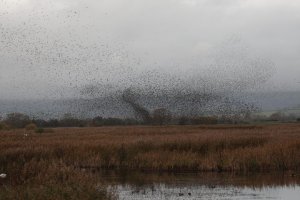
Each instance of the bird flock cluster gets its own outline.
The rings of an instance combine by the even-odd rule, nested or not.
[[[242,45],[240,41],[228,40],[218,48],[209,63],[204,66],[196,66],[192,68],[181,66],[183,73],[156,69],[147,69],[147,64],[136,56],[131,55],[124,44],[109,42],[99,34],[97,37],[88,35],[95,31],[92,26],[78,27],[77,22],[81,20],[81,11],[69,9],[50,12],[41,6],[40,9],[31,9],[24,18],[16,19],[13,14],[6,12],[4,6],[0,11],[0,57],[1,61],[0,69],[5,72],[9,71],[8,68],[15,68],[11,74],[7,73],[0,75],[11,87],[19,88],[17,93],[29,94],[33,97],[62,99],[60,103],[65,104],[66,110],[79,116],[103,115],[122,116],[132,116],[136,110],[131,105],[138,105],[147,110],[159,108],[166,108],[176,115],[229,115],[257,110],[258,106],[253,102],[249,102],[247,97],[255,90],[263,85],[272,75],[274,68],[273,63],[267,60],[255,57],[247,54],[247,48]],[[7,1],[1,0],[0,5],[8,6]],[[127,98],[123,98],[130,93],[130,104]]]

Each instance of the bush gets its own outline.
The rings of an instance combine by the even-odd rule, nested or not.
[[[219,123],[218,122],[218,119],[214,117],[196,117],[191,119],[191,123],[195,125],[198,124],[206,124],[210,125]]]
[[[98,117],[93,118],[92,121],[92,126],[103,126],[104,125],[103,121],[104,121],[103,117],[98,116]]]
[[[189,118],[184,116],[181,116],[178,121],[178,124],[181,125],[187,125],[189,122]]]
[[[10,128],[6,123],[2,122],[0,124],[0,130],[9,130]]]
[[[40,119],[36,119],[32,120],[32,122],[33,123],[38,127],[44,127],[48,125],[48,122],[46,120]],[[50,126],[50,122],[49,120],[49,124]]]
[[[60,125],[60,124],[59,120],[55,119],[52,119],[48,121],[46,126],[51,127],[59,127]]]
[[[65,114],[63,118],[59,121],[59,125],[62,127],[83,127],[87,126],[87,122],[86,120],[78,119],[74,117],[70,114]]]
[[[37,128],[36,130],[35,128],[35,133],[39,133],[40,134],[44,133],[45,130],[42,128]]]
[[[36,124],[32,123],[31,123],[27,125],[26,125],[25,129],[28,130],[36,130],[37,128]]]
[[[283,121],[286,117],[286,115],[284,113],[280,112],[277,112],[273,113],[271,116],[270,114],[269,120],[274,121]]]
[[[103,121],[103,125],[107,126],[122,125],[124,124],[123,120],[118,118],[108,118]]]
[[[130,119],[112,118],[104,118],[100,116],[94,118],[90,121],[90,125],[93,126],[99,127],[100,126],[107,126],[124,125],[135,125],[140,124],[139,121],[138,121],[134,119]]]

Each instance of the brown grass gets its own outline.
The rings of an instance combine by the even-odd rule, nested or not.
[[[296,171],[300,169],[300,124],[286,124],[284,125],[251,126],[183,126],[149,127],[113,127],[91,128],[65,128],[53,129],[53,133],[45,133],[39,134],[26,130],[0,131],[0,173],[8,173],[8,178],[0,181],[0,199],[97,199],[106,199],[107,194],[96,187],[99,183],[89,171],[82,171],[87,168],[94,169],[100,168],[111,169],[164,171],[209,171],[254,172],[284,171],[289,170]]]

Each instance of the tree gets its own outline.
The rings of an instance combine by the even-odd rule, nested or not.
[[[27,125],[31,123],[30,117],[24,114],[20,113],[11,113],[6,116],[5,123],[11,127],[16,128],[23,128]]]
[[[72,114],[68,113],[63,116],[63,117],[60,121],[60,123],[59,121],[60,126],[65,127],[83,127],[87,125],[87,124],[86,120],[84,120],[78,119],[72,116]]]
[[[92,125],[95,126],[103,126],[104,125],[104,121],[103,117],[99,116],[98,116],[92,119]]]
[[[181,116],[178,121],[178,124],[181,125],[187,125],[189,122],[189,118],[185,116]]]
[[[156,124],[162,125],[167,123],[172,119],[172,115],[171,114],[168,110],[164,108],[159,108],[161,109],[157,109],[153,111],[153,122]]]
[[[271,115],[270,115],[269,119],[272,121],[281,121],[286,117],[284,113],[280,112],[276,112],[274,113]]]
[[[197,117],[192,117],[191,119],[191,123],[194,125],[201,124],[210,125],[219,123],[218,122],[218,121],[217,117],[209,116],[195,116]]]

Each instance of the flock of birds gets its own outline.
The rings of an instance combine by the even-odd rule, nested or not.
[[[17,20],[12,17],[10,13],[2,12],[0,22],[0,57],[2,61],[0,68],[8,68],[8,65],[16,66],[17,70],[6,78],[11,87],[15,84],[15,88],[19,88],[18,93],[30,94],[34,97],[43,98],[69,99],[64,101],[69,111],[79,115],[103,115],[103,109],[111,109],[108,115],[121,116],[133,115],[135,110],[123,99],[125,91],[130,91],[136,104],[146,109],[166,108],[176,115],[195,115],[199,114],[220,115],[229,115],[254,111],[259,107],[253,102],[248,102],[247,95],[249,91],[253,91],[265,83],[272,74],[273,64],[266,60],[247,56],[247,52],[240,42],[235,40],[229,40],[218,49],[211,63],[203,68],[198,66],[183,74],[170,71],[166,72],[158,69],[147,70],[147,64],[143,63],[140,58],[130,55],[126,49],[126,44],[109,43],[100,36],[90,38],[89,34],[95,30],[87,25],[79,30],[76,25],[81,19],[81,11],[69,9],[50,12],[42,8],[29,11],[25,17]],[[56,29],[52,30],[51,26],[46,24],[55,24]],[[43,85],[42,90],[39,85]],[[6,1],[2,0],[1,4]]]

